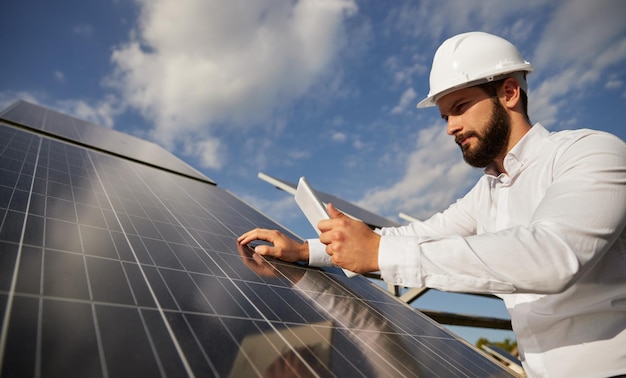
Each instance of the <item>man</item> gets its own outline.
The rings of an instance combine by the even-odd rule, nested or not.
[[[465,160],[473,166],[485,168],[485,173],[469,193],[445,210],[424,221],[397,228],[384,228],[373,232],[364,224],[345,216],[329,204],[331,219],[319,222],[320,238],[300,244],[275,231],[256,229],[238,238],[242,245],[256,239],[269,241],[274,246],[258,246],[255,252],[289,261],[303,260],[312,265],[332,264],[357,272],[380,271],[383,279],[389,283],[412,287],[429,287],[450,291],[492,293],[503,298],[510,314],[525,370],[531,377],[607,377],[626,373],[626,145],[618,138],[599,131],[581,130],[550,133],[540,124],[531,125],[527,113],[527,91],[526,76],[533,68],[508,41],[490,34],[475,32],[455,36],[444,42],[435,54],[431,71],[429,95],[417,107],[437,106],[450,134],[460,146]]]

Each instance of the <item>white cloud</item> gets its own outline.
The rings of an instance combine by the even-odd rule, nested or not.
[[[203,0],[141,0],[141,21],[127,43],[117,47],[111,58],[117,69],[108,82],[119,89],[125,101],[154,123],[153,137],[170,148],[174,148],[188,133],[206,136],[222,125],[245,127],[262,124],[274,114],[305,93],[330,67],[336,54],[344,43],[343,20],[357,10],[352,0],[298,1],[254,0],[209,1]],[[210,165],[216,167],[220,165],[214,162]]]
[[[208,137],[202,140],[188,140],[184,143],[186,150],[184,151],[186,155],[195,157],[202,168],[207,168],[218,169],[222,167],[222,159],[219,158],[222,154],[223,147],[218,139]]]
[[[544,4],[550,4],[551,0],[538,0],[522,2],[510,2],[504,5],[498,0],[475,2],[458,0],[454,1],[433,1],[405,2],[400,6],[392,10],[386,27],[415,38],[420,37],[425,37],[433,41],[439,41],[443,38],[462,32],[473,30],[493,31],[497,26],[506,35],[522,30],[527,33],[533,22],[533,11],[545,12]],[[430,63],[432,56],[426,48],[422,51],[428,54]],[[528,18],[523,21],[519,20],[522,14],[526,14]],[[506,20],[511,20],[510,25]]]
[[[40,95],[31,93],[32,92],[20,91],[17,92],[13,91],[0,91],[0,111],[5,109],[14,103],[19,100],[23,100],[34,104],[38,104],[41,102],[37,99],[41,96]]]
[[[430,127],[422,129],[419,133],[414,150],[410,155],[404,175],[398,182],[389,187],[371,190],[359,203],[363,207],[384,214],[404,212],[419,218],[425,218],[436,212],[446,208],[475,182],[479,172],[466,164],[462,159],[461,153],[451,137],[447,135],[445,127],[440,122]]]
[[[622,88],[623,85],[623,81],[619,79],[615,78],[611,78],[606,82],[604,87],[607,89],[617,89]]]
[[[530,115],[548,126],[556,121],[561,108],[571,103],[571,99],[564,101],[565,96],[575,93],[586,94],[590,86],[599,82],[609,69],[626,59],[626,25],[623,21],[623,16],[626,12],[626,3],[622,1],[611,1],[605,0],[593,2],[578,0],[560,2],[558,8],[554,10],[554,16],[546,26],[539,43],[535,50],[532,62],[537,70],[529,77],[530,87]],[[571,31],[575,26],[576,32]]]
[[[332,125],[336,127],[340,127],[346,124],[345,119],[341,116],[336,116],[330,121],[331,125]]]
[[[78,118],[84,120],[100,125],[112,128],[114,124],[114,120],[116,116],[122,113],[123,109],[117,100],[114,96],[108,95],[94,104],[91,104],[84,100],[63,100],[57,102],[55,108],[62,112],[73,115]]]
[[[90,24],[80,24],[75,26],[74,26],[73,30],[72,28],[73,33],[82,37],[89,37],[93,34],[94,30],[93,26]]]
[[[429,72],[430,67],[425,64],[418,61],[420,57],[414,55],[411,62],[405,65],[398,56],[393,56],[388,58],[385,63],[385,68],[392,73],[394,83],[401,85],[413,85],[413,76],[424,74]]]
[[[542,37],[538,39],[538,45],[535,51],[533,63],[543,69],[558,69],[575,65],[589,68],[598,58],[614,48],[616,42],[624,38],[623,34],[626,29],[626,23],[624,23],[624,14],[626,14],[626,3],[620,0],[602,0],[590,2],[585,0],[560,1],[558,8],[553,11],[553,17],[546,26]],[[606,61],[600,66],[606,66]]]
[[[274,219],[280,223],[286,224],[291,223],[295,220],[299,220],[303,217],[301,212],[294,201],[293,196],[285,194],[280,196],[280,199],[276,200],[269,200],[260,197],[247,195],[242,195],[241,199],[255,208],[266,214],[269,214]]]
[[[365,148],[366,146],[366,145],[361,139],[357,137],[353,142],[352,144],[355,149],[357,150],[361,150]]]
[[[46,93],[40,93],[4,91],[0,93],[0,111],[18,100],[22,100],[39,105],[65,113],[95,124],[108,127],[113,127],[115,117],[122,113],[124,110],[114,96],[109,95],[98,101],[94,105],[84,100],[64,100],[52,101]]]
[[[346,141],[347,137],[347,136],[345,133],[336,131],[334,132],[332,132],[331,138],[333,141],[342,143]]]
[[[63,72],[59,70],[55,70],[53,74],[54,74],[55,79],[60,82],[64,82],[65,80],[65,76]]]
[[[408,107],[415,105],[415,99],[417,95],[412,86],[403,92],[400,99],[398,104],[391,110],[391,114],[400,114],[406,111]]]

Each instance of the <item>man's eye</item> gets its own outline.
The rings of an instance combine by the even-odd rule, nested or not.
[[[461,114],[464,110],[467,103],[462,103],[455,106],[454,111],[454,112],[456,115]]]
[[[441,118],[445,121],[447,122],[448,120],[448,116],[446,115],[441,115]]]

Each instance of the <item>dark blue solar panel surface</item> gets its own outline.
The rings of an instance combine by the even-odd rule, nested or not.
[[[4,110],[0,111],[0,118],[30,128],[34,129],[76,142],[101,150],[108,151],[115,154],[156,166],[194,178],[204,181],[214,183],[212,180],[188,165],[157,144],[111,129],[105,128],[40,106],[36,106],[24,101],[18,101],[11,106]]]
[[[286,371],[295,376],[338,376],[505,377],[509,373],[423,315],[384,292],[363,277],[348,279],[337,269],[320,270],[265,259],[236,244],[237,235],[254,227],[279,228],[276,224],[223,189],[210,184],[0,123],[0,317],[2,324],[0,343],[0,371],[3,376],[37,377],[76,376],[84,377],[277,376],[277,371]]]

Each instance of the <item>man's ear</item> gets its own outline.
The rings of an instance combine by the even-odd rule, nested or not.
[[[501,94],[503,102],[503,105],[510,109],[514,109],[518,104],[521,104],[521,92],[522,90],[518,80],[512,77],[509,77],[504,80],[501,87]]]

